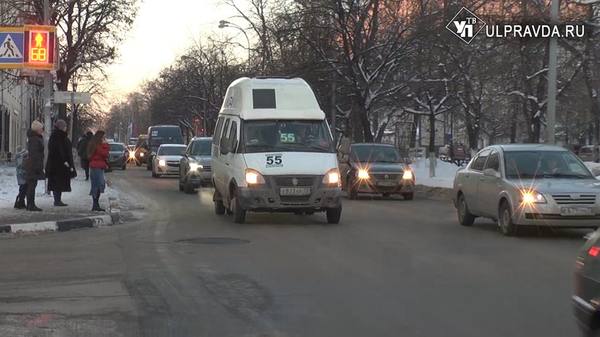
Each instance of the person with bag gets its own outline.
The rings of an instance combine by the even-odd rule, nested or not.
[[[87,182],[89,179],[89,162],[87,154],[87,147],[89,142],[93,135],[93,134],[89,129],[81,138],[78,143],[77,146],[78,155],[80,159],[82,169],[83,168],[84,169],[86,178],[85,179]]]
[[[19,190],[14,206],[15,209],[26,209],[26,203],[25,201],[26,197],[27,185],[25,165],[24,165],[28,155],[27,149],[23,149],[18,151],[15,157],[16,165],[16,172],[17,182],[19,186]]]
[[[60,119],[55,122],[53,131],[49,139],[48,146],[48,159],[46,165],[46,173],[48,180],[48,190],[53,192],[54,198],[54,206],[62,207],[67,206],[62,200],[62,193],[67,192],[71,192],[71,187],[70,180],[76,176],[76,171],[73,160],[72,144],[67,135],[67,123]]]
[[[101,208],[99,203],[100,195],[105,191],[106,182],[104,172],[108,167],[109,146],[106,140],[104,131],[98,130],[88,143],[87,154],[89,159],[90,177],[91,185],[90,194],[93,200],[93,204],[92,211],[97,211],[104,212],[106,209]]]
[[[46,179],[43,167],[44,157],[44,145],[42,136],[44,129],[43,124],[38,121],[32,121],[31,129],[27,132],[28,140],[27,146],[28,152],[28,158],[24,161],[26,184],[26,196],[27,202],[26,209],[29,211],[43,211],[35,205],[35,193],[38,181]]]

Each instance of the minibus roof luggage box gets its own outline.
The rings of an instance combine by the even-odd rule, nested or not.
[[[241,78],[234,81],[228,88],[220,113],[230,115],[235,115],[245,120],[288,119],[325,120],[325,114],[320,108],[315,96],[309,85],[301,78],[284,79],[278,78]]]

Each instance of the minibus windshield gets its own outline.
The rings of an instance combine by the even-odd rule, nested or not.
[[[252,120],[243,122],[243,140],[244,152],[249,153],[281,151],[290,152],[334,152],[333,143],[326,122],[322,120]]]

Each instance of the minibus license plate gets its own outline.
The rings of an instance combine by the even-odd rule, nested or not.
[[[309,187],[281,187],[280,190],[280,195],[283,196],[303,196],[310,195],[311,193],[311,188]]]
[[[560,212],[562,216],[587,216],[592,215],[592,208],[590,207],[561,207]]]

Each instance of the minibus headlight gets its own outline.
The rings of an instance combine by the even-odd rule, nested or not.
[[[323,179],[323,183],[327,185],[334,185],[339,187],[340,185],[341,180],[340,176],[339,169],[335,168],[328,170]]]
[[[402,178],[404,180],[412,180],[413,178],[413,174],[411,170],[410,169],[406,169],[403,173]]]
[[[160,160],[159,161],[159,166],[166,166],[166,161],[162,159]]]
[[[252,169],[246,169],[245,174],[246,183],[249,185],[255,185],[264,184],[265,180],[263,176],[257,171]]]

